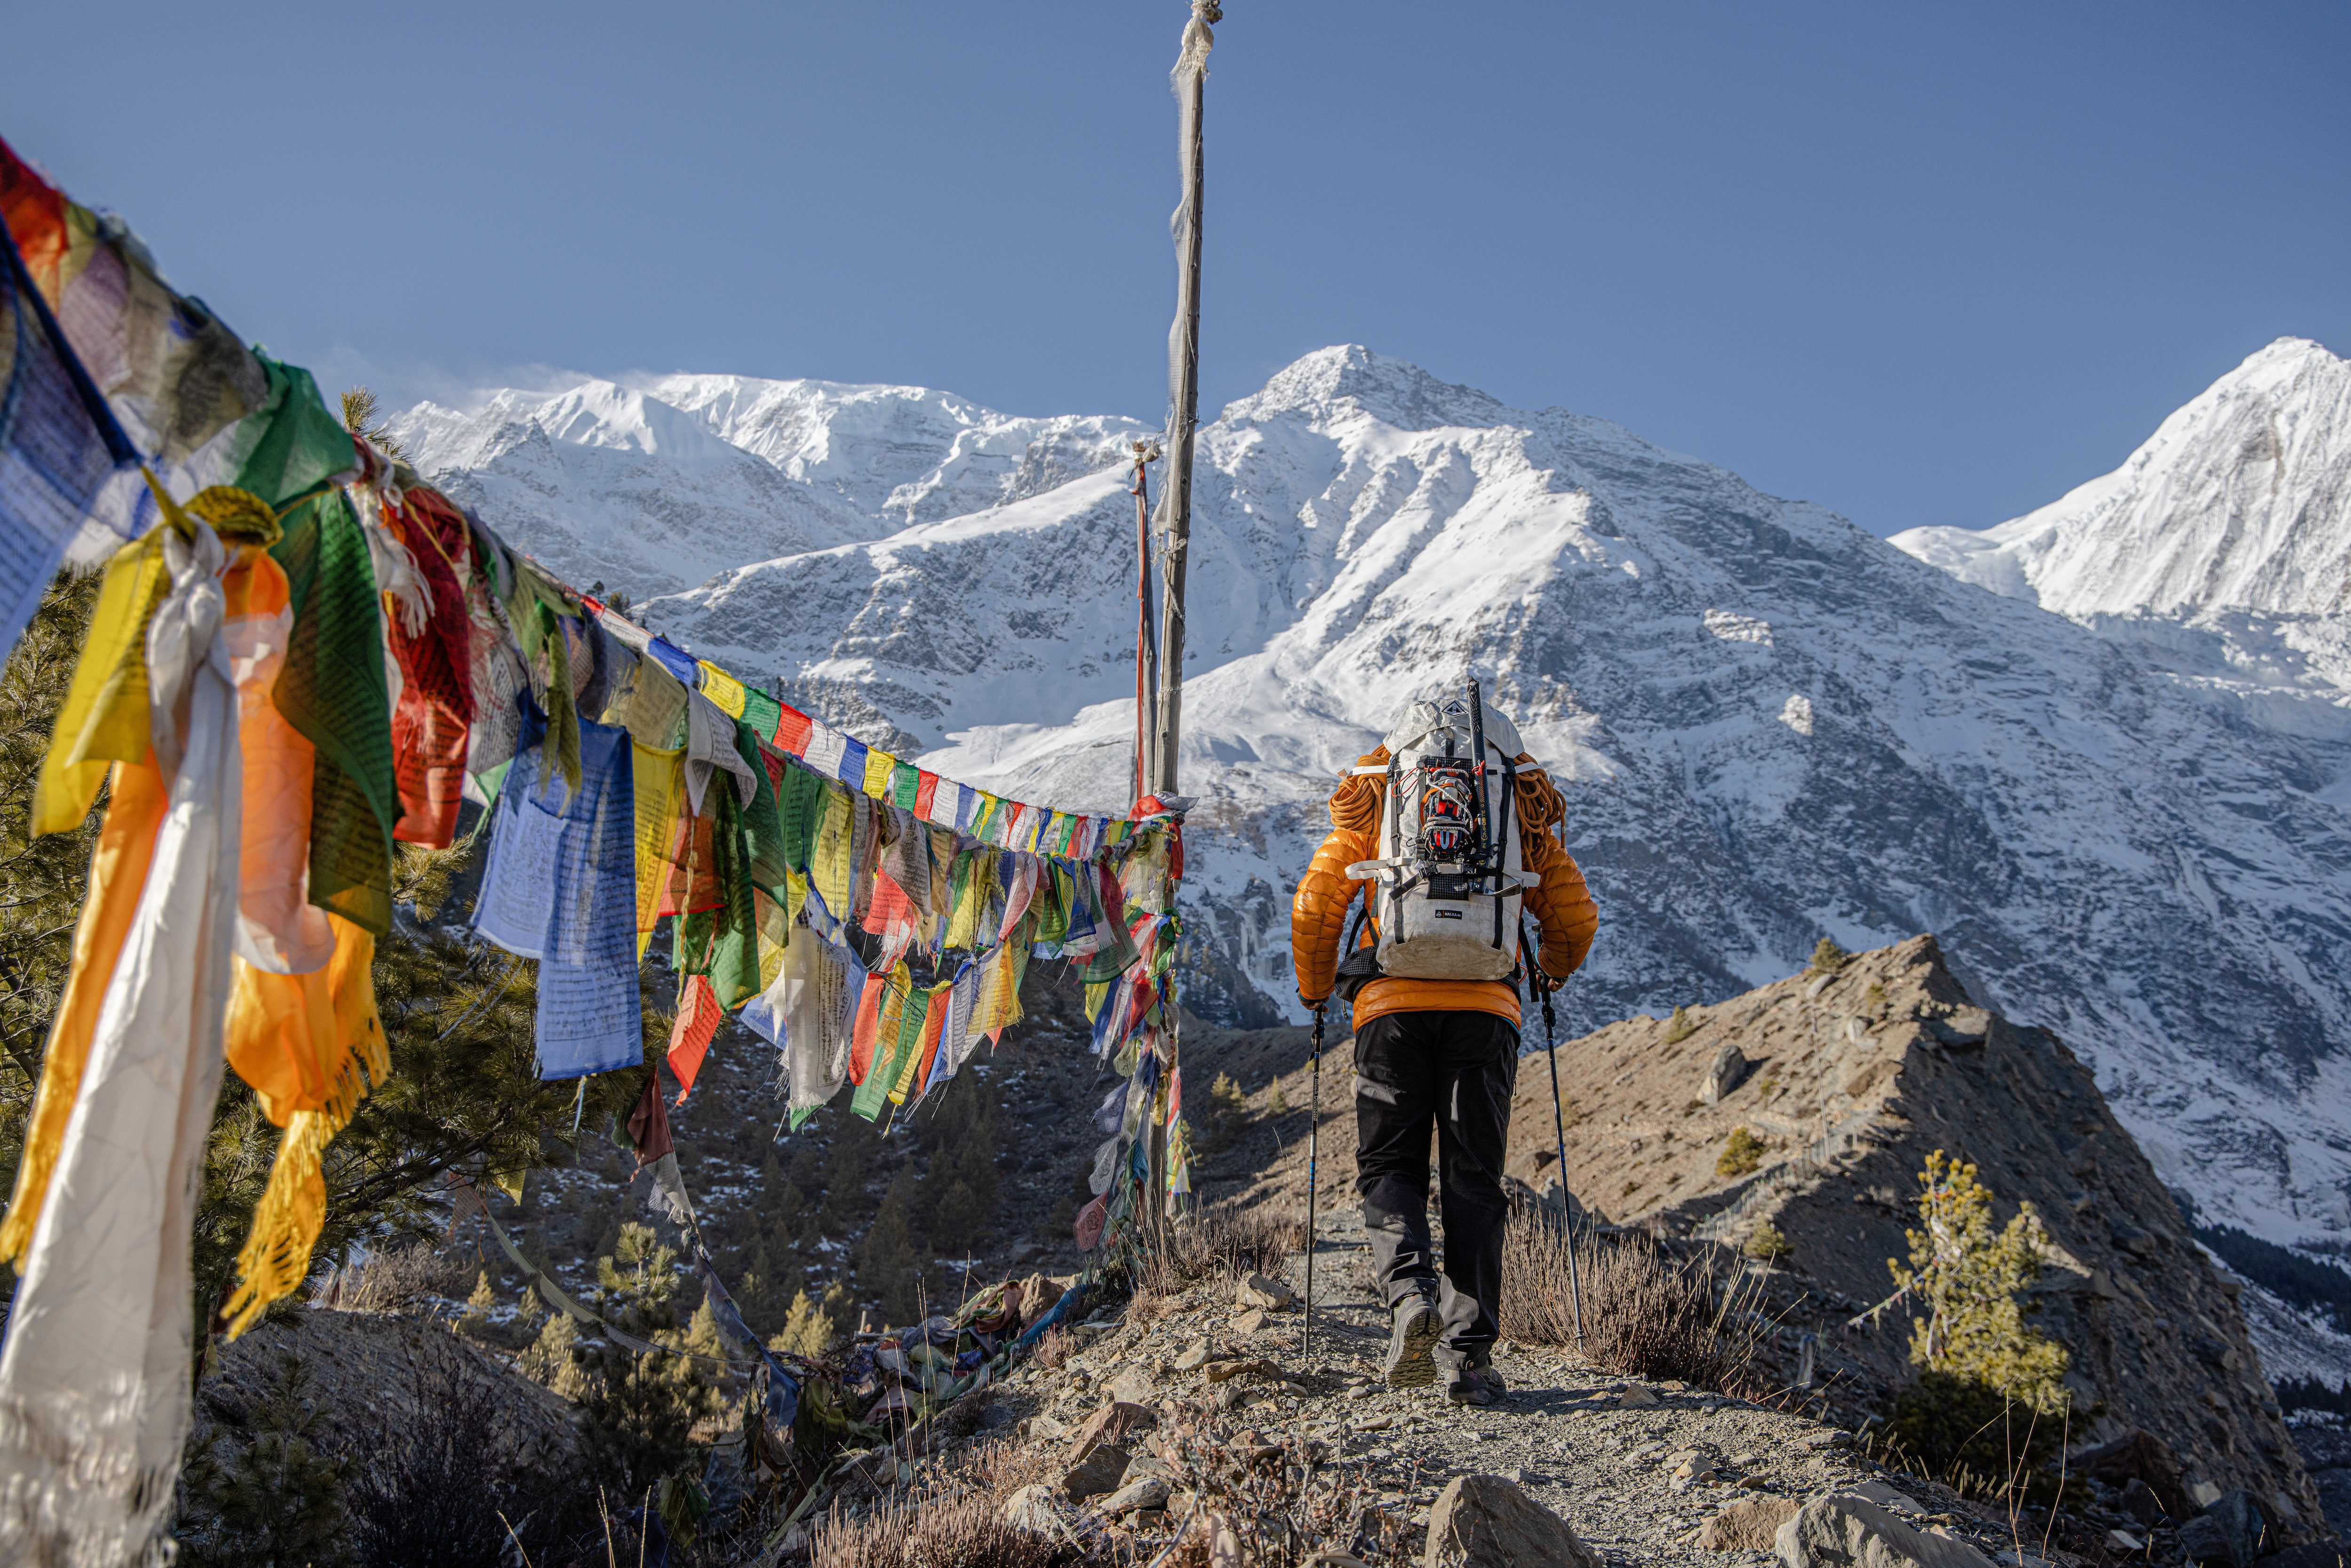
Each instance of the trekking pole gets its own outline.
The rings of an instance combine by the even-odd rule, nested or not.
[[[1566,1172],[1563,1109],[1554,1040],[1554,1012],[1550,988],[1541,988],[1541,1007],[1545,1025],[1547,1054],[1550,1058],[1560,1172],[1562,1219],[1567,1236],[1567,1250],[1572,1296],[1579,1350],[1584,1349],[1585,1341],[1574,1228],[1573,1223]]]
[[[1311,1065],[1308,1214],[1309,1228],[1305,1265],[1305,1293],[1302,1306],[1301,1351],[1301,1360],[1308,1354],[1312,1301],[1312,1279],[1315,1246],[1315,1213],[1317,1166],[1319,1151],[1319,1063],[1324,1042],[1325,1006],[1320,1003],[1315,1007],[1311,1058]]]
[[[1522,926],[1521,946],[1529,979],[1541,999],[1553,1095],[1562,1227],[1566,1235],[1572,1297],[1579,1351],[1584,1348],[1585,1341],[1574,1230],[1570,1206],[1564,1133],[1563,1101],[1556,1056],[1555,1017],[1552,995],[1553,988],[1535,963]]]

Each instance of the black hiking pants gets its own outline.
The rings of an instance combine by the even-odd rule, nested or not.
[[[1483,1364],[1497,1336],[1506,1199],[1500,1185],[1518,1058],[1519,1031],[1507,1019],[1483,1011],[1434,1010],[1389,1014],[1369,1021],[1353,1038],[1358,1123],[1357,1183],[1380,1291],[1391,1311],[1416,1291],[1435,1290],[1445,1331],[1438,1353],[1451,1364]],[[1442,1276],[1436,1268],[1427,1216],[1432,1123],[1436,1137],[1446,1247]]]

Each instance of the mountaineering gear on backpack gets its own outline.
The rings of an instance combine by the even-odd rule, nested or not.
[[[1359,758],[1329,798],[1332,829],[1317,850],[1293,899],[1290,944],[1299,996],[1308,1009],[1326,998],[1350,1002],[1355,1029],[1388,1013],[1420,1010],[1478,1010],[1520,1022],[1518,989],[1503,980],[1416,978],[1379,973],[1374,946],[1346,931],[1358,894],[1377,890],[1349,868],[1383,853],[1379,833],[1386,797],[1389,752],[1384,745]],[[1531,755],[1515,755],[1515,797],[1510,814],[1524,867],[1520,889],[1523,906],[1541,927],[1537,956],[1541,970],[1553,980],[1563,979],[1581,967],[1593,942],[1597,915],[1580,871],[1554,833],[1565,814],[1565,800]],[[1506,719],[1489,706],[1484,715],[1499,739],[1510,739]]]
[[[1516,967],[1523,866],[1520,837],[1512,822],[1520,740],[1508,717],[1487,710],[1473,679],[1460,696],[1412,705],[1387,737],[1386,790],[1376,841],[1382,856],[1349,865],[1349,880],[1368,878],[1374,883],[1375,957],[1384,975],[1435,979],[1502,980]]]

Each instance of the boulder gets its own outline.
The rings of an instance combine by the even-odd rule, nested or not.
[[[1698,1098],[1702,1104],[1715,1105],[1739,1087],[1752,1066],[1737,1045],[1726,1044],[1717,1055],[1698,1090]]]
[[[1259,1377],[1278,1382],[1281,1376],[1280,1368],[1274,1363],[1265,1358],[1236,1358],[1207,1363],[1206,1368],[1206,1376],[1210,1383],[1222,1383],[1243,1377]]]
[[[1251,1335],[1262,1329],[1266,1322],[1266,1312],[1259,1308],[1244,1312],[1234,1320],[1231,1326],[1234,1333],[1243,1338]]]
[[[2126,1487],[2134,1479],[2152,1492],[2162,1511],[2176,1519],[2185,1520],[2197,1511],[2187,1491],[2180,1462],[2164,1439],[2142,1428],[2135,1429],[2112,1441],[2078,1453],[2069,1461],[2069,1469],[2112,1485]]]
[[[1123,1484],[1131,1458],[1126,1449],[1113,1442],[1098,1442],[1081,1451],[1062,1473],[1060,1490],[1072,1501],[1082,1501],[1092,1497],[1116,1492]]]
[[[1624,1389],[1615,1401],[1623,1408],[1644,1408],[1655,1406],[1661,1403],[1659,1396],[1652,1390],[1642,1385],[1632,1385]]]
[[[1811,1500],[1782,1524],[1775,1536],[1775,1548],[1787,1568],[1990,1568],[1989,1559],[1959,1541],[1911,1529],[1891,1510],[1852,1491],[1838,1491]]]
[[[1430,1511],[1423,1568],[1600,1568],[1599,1560],[1565,1522],[1504,1478],[1493,1474],[1456,1477],[1440,1494]]]
[[[1059,1542],[1077,1540],[1080,1517],[1050,1487],[1034,1484],[1021,1487],[1008,1498],[1002,1511],[1003,1521],[1019,1532]]]
[[[2227,1491],[2181,1527],[2179,1539],[2179,1550],[2192,1563],[2224,1565],[2228,1568],[2249,1568],[2272,1542],[2269,1520],[2264,1510],[2251,1493],[2240,1489]]]
[[[1260,1274],[1252,1274],[1238,1285],[1236,1294],[1238,1304],[1245,1308],[1258,1308],[1270,1311],[1284,1310],[1296,1302],[1296,1292],[1281,1280]]]
[[[1075,1436],[1074,1458],[1081,1458],[1087,1449],[1099,1443],[1124,1444],[1132,1435],[1155,1430],[1158,1424],[1158,1412],[1140,1403],[1115,1400],[1102,1406],[1080,1427]]]
[[[1713,1551],[1772,1551],[1779,1529],[1798,1512],[1801,1505],[1792,1498],[1769,1497],[1753,1499],[1731,1504],[1707,1521],[1698,1533],[1698,1546]]]
[[[2258,1560],[2257,1568],[2345,1568],[2351,1563],[2351,1556],[2340,1541],[2325,1541],[2294,1547]]]
[[[1210,1345],[1207,1338],[1201,1337],[1193,1340],[1171,1363],[1173,1369],[1180,1372],[1195,1370],[1204,1364],[1210,1357]]]
[[[1142,1406],[1149,1399],[1154,1388],[1154,1381],[1146,1368],[1131,1363],[1120,1370],[1110,1382],[1109,1390],[1113,1399],[1121,1403]]]
[[[1069,1281],[1037,1273],[1029,1276],[1019,1283],[1020,1317],[1023,1328],[1033,1325],[1046,1315],[1057,1304],[1068,1287]]]
[[[1100,1505],[1102,1511],[1112,1516],[1121,1516],[1142,1510],[1162,1507],[1168,1500],[1171,1489],[1165,1479],[1157,1476],[1149,1476],[1122,1486]]]

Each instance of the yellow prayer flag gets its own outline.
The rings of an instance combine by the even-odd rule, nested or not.
[[[140,762],[148,756],[151,730],[144,645],[147,624],[168,583],[162,546],[164,530],[159,528],[117,551],[107,566],[93,617],[36,783],[30,829],[35,836],[74,830],[86,820],[110,761]]]
[[[852,800],[846,789],[837,783],[828,782],[823,814],[811,856],[811,886],[836,920],[847,920],[850,911],[852,831],[851,821]]]
[[[747,693],[743,685],[729,674],[707,661],[699,661],[699,666],[703,674],[701,688],[705,696],[731,717],[740,719],[746,711]]]
[[[669,865],[669,851],[684,797],[683,748],[665,750],[632,742],[632,763],[634,797],[637,952],[642,962],[656,924],[660,895]]]
[[[876,748],[869,747],[862,787],[864,793],[876,799],[888,800],[892,775],[898,759],[893,756]]]

